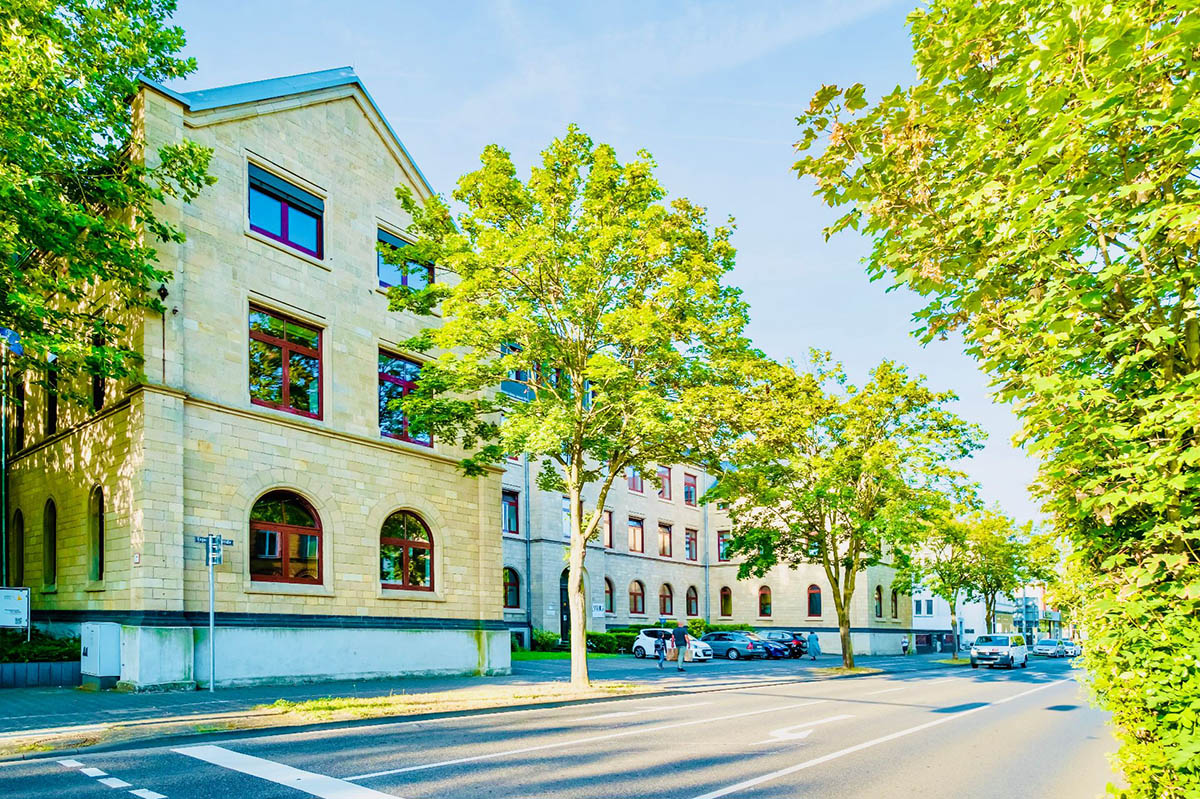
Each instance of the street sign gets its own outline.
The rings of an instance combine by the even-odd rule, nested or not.
[[[205,544],[205,559],[209,574],[209,631],[208,642],[210,661],[210,692],[215,691],[215,566],[223,564],[223,546],[234,546],[234,541],[230,539],[224,539],[217,533],[204,536],[193,536],[194,543]]]
[[[0,628],[21,628],[27,630],[27,638],[29,637],[30,621],[30,588],[7,587],[0,589]]]

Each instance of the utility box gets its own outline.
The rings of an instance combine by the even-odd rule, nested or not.
[[[116,685],[121,673],[121,625],[117,623],[86,622],[81,625],[81,677],[83,685],[102,688],[110,688]]]

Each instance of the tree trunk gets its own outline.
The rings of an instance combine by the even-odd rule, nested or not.
[[[567,586],[570,617],[571,686],[578,688],[590,687],[587,658],[586,635],[587,605],[583,585],[583,568],[586,551],[586,542],[582,534],[582,509],[580,499],[580,489],[571,486],[569,495],[571,506],[571,535]]]
[[[843,667],[847,669],[854,669],[854,659],[853,650],[850,632],[850,627],[848,613],[839,612],[839,632],[842,650]]]
[[[985,596],[985,626],[987,633],[991,634],[995,632],[995,595],[989,597]]]
[[[950,601],[950,617],[951,625],[953,658],[957,660],[959,651],[958,630],[958,624],[956,608],[956,601]]]

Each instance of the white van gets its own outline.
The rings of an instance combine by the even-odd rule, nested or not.
[[[977,668],[981,665],[1014,667],[1018,665],[1024,669],[1028,662],[1028,650],[1026,642],[1022,634],[985,634],[977,636],[972,644],[970,652],[971,668]]]

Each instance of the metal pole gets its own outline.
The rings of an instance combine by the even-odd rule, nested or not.
[[[210,692],[215,692],[215,570],[213,552],[213,539],[210,533],[208,544],[209,586],[209,629],[210,667]]]
[[[8,466],[7,437],[8,418],[7,413],[7,373],[8,357],[7,338],[0,335],[0,354],[2,358],[0,385],[0,584],[7,586],[9,582],[9,541],[7,527],[8,514],[7,479]]]

